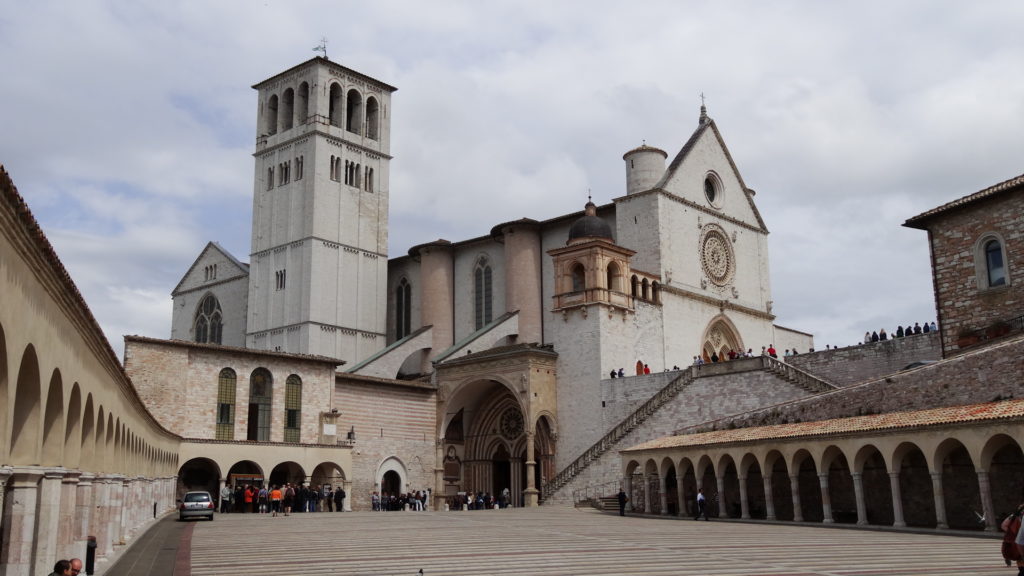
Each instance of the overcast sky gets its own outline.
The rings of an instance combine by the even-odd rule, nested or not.
[[[404,255],[410,246],[438,238],[458,240],[486,234],[494,224],[522,217],[545,219],[581,209],[589,189],[598,205],[625,194],[623,153],[644,141],[674,156],[696,127],[702,92],[770,231],[772,285],[778,324],[814,333],[817,346],[857,344],[865,331],[935,318],[926,233],[899,226],[906,218],[1024,172],[1024,1],[687,2],[683,1],[470,2],[120,1],[9,1],[0,12],[0,156],[120,356],[123,334],[170,337],[171,291],[208,240],[217,241],[244,262],[249,259],[256,94],[249,86],[314,56],[313,47],[325,36],[330,59],[400,88],[392,102],[391,257]]]

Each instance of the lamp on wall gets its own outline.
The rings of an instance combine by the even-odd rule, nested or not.
[[[350,430],[347,434],[347,439],[354,442],[356,439],[356,435],[354,430],[354,426],[352,426]]]

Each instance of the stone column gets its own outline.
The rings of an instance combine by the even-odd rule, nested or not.
[[[668,510],[667,503],[668,505],[667,492],[667,478],[659,475],[660,504],[660,515],[668,515]]]
[[[741,476],[739,479],[740,496],[741,506],[741,519],[750,519],[748,495],[747,485],[745,476]]]
[[[95,477],[93,481],[89,528],[91,532],[87,535],[95,536],[97,540],[96,553],[98,557],[104,557],[109,553],[110,548],[106,525],[109,511],[109,484],[106,476],[101,475]]]
[[[823,523],[833,523],[834,521],[832,513],[829,490],[828,472],[818,474],[823,510]]]
[[[48,574],[52,569],[52,562],[47,570],[38,572],[32,561],[37,523],[37,506],[39,501],[40,483],[43,477],[42,469],[31,467],[14,467],[7,482],[10,491],[7,497],[10,501],[6,506],[2,518],[6,539],[3,543],[4,561],[0,568],[6,576],[30,576],[34,574]]]
[[[445,437],[439,437],[436,442],[435,450],[434,485],[434,495],[442,495],[445,493],[444,478],[444,451]],[[444,504],[444,498],[438,498],[434,497],[433,502],[435,511],[442,511]]]
[[[773,491],[772,480],[770,475],[763,475],[763,482],[765,495],[766,509],[766,520],[776,520],[775,507],[774,509]]]
[[[58,542],[59,558],[81,557],[84,549],[76,547],[77,537],[77,527],[76,516],[78,511],[77,498],[78,494],[77,485],[82,472],[75,470],[65,472],[61,486],[60,505],[58,517]]]
[[[511,489],[512,507],[519,507],[521,502],[521,496],[523,492],[522,480],[524,463],[521,458],[516,457],[511,459],[511,463],[512,485]]]
[[[985,519],[985,531],[996,531],[998,518],[996,518],[992,502],[991,489],[988,472],[981,469],[977,471],[982,508]]]
[[[0,466],[0,526],[7,524],[2,521],[2,514],[4,510],[4,500],[7,484],[13,474],[13,469],[8,466]]]
[[[942,471],[930,473],[932,479],[935,507],[936,517],[937,522],[936,529],[947,529],[948,527],[944,502],[944,496],[942,484]]]
[[[74,519],[73,548],[77,551],[85,550],[87,539],[93,528],[92,521],[93,499],[93,485],[94,475],[89,473],[82,473],[75,487],[76,491]],[[71,556],[80,556],[78,553]]]
[[[35,574],[46,574],[51,572],[55,559],[60,557],[59,529],[61,502],[61,490],[64,468],[46,468],[39,483],[36,526],[35,559]]]
[[[535,485],[535,468],[536,464],[535,459],[535,433],[531,431],[527,433],[526,444],[526,455],[527,459],[526,464],[527,488],[524,492],[525,507],[534,507],[538,505],[538,491]]]
[[[905,527],[906,525],[903,514],[902,500],[900,486],[900,476],[899,472],[889,472],[890,483],[892,495],[892,501],[894,516],[894,527]]]
[[[794,522],[803,522],[800,494],[799,477],[798,475],[790,475],[791,493],[792,493],[794,517]]]
[[[644,474],[643,476],[644,494],[644,514],[650,514],[651,510],[651,496],[650,483],[648,475]]]
[[[684,517],[687,515],[686,508],[686,501],[684,495],[684,491],[683,476],[679,475],[676,479],[676,484],[678,507],[678,517]]]
[[[852,473],[853,485],[854,485],[857,515],[857,525],[867,525],[868,523],[866,509],[866,504],[863,491],[862,473]]]
[[[728,516],[724,495],[725,490],[724,487],[724,476],[716,476],[718,506],[720,518],[727,518]]]
[[[343,501],[343,512],[352,512],[351,504],[353,497],[353,485],[352,481],[348,480],[343,480],[342,485],[346,493],[346,496]]]

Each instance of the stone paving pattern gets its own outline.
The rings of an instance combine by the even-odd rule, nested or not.
[[[415,576],[421,568],[425,576],[460,575],[681,575],[721,576],[738,575],[806,576],[937,575],[1005,575],[1014,572],[1001,561],[999,539],[886,531],[858,530],[782,524],[679,520],[608,514],[589,509],[537,508],[465,512],[372,512],[300,514],[287,517],[218,514],[215,521],[195,524],[191,543],[191,575],[245,574],[250,575],[321,574],[372,576]]]

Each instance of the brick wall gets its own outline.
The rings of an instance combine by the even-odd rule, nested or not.
[[[1024,219],[1020,216],[1024,211],[1024,187],[984,200],[971,203],[934,217],[926,223],[930,236],[937,305],[943,326],[941,330],[946,354],[958,351],[957,340],[962,331],[985,329],[996,322],[1009,320],[1024,313]],[[1007,285],[994,288],[979,288],[978,274],[985,274],[984,254],[978,248],[978,242],[989,233],[997,234],[1003,241],[1006,257]]]
[[[409,490],[433,489],[437,431],[436,426],[436,391],[429,387],[412,383],[405,385],[383,380],[355,379],[339,375],[335,389],[335,404],[341,412],[338,422],[338,433],[341,438],[354,427],[356,438],[352,456],[353,468],[350,494],[352,509],[370,509],[370,497],[373,491],[379,491],[378,478],[381,465],[389,458],[395,458],[406,472],[405,480]]]
[[[846,386],[895,373],[914,362],[939,360],[941,356],[939,333],[929,333],[848,347],[832,349],[794,356],[784,359],[791,365],[839,386]]]

